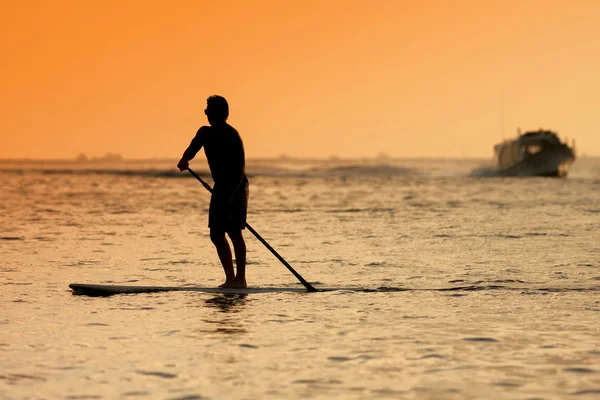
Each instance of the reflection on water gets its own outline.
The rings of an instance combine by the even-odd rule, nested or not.
[[[246,305],[249,300],[247,298],[247,294],[226,293],[217,295],[205,301],[209,307],[217,308],[221,312],[226,313],[230,313],[239,312]]]
[[[235,294],[227,293],[213,296],[204,301],[209,308],[215,309],[220,314],[213,317],[215,318],[206,318],[202,320],[202,327],[192,330],[193,336],[200,334],[199,338],[205,338],[207,334],[214,334],[232,336],[243,334],[247,332],[243,325],[238,313],[243,310],[249,301],[248,294]]]

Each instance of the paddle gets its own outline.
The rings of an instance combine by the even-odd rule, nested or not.
[[[245,221],[245,226],[250,232],[254,234],[256,238],[276,256],[278,260],[282,262],[288,269],[306,288],[308,292],[315,292],[319,291],[309,283],[297,272],[288,264],[286,260],[275,251],[251,226]],[[208,191],[212,193],[213,189],[201,178],[190,168],[186,169],[189,171],[191,175],[195,177]]]

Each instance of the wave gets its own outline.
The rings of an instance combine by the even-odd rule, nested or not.
[[[379,176],[384,177],[418,175],[423,173],[415,168],[387,165],[348,165],[328,167],[290,168],[278,166],[259,165],[247,167],[247,174],[251,177],[279,177],[302,178],[314,178],[366,176]],[[0,169],[0,172],[18,174],[38,173],[46,175],[102,175],[136,177],[169,178],[190,178],[191,174],[183,173],[173,168],[144,168],[134,169],[112,168],[85,168],[26,168]],[[210,177],[210,171],[206,169],[195,170],[198,175],[204,177]]]
[[[326,175],[331,176],[365,175],[372,176],[403,176],[420,174],[420,171],[417,169],[399,166],[395,166],[383,164],[378,165],[372,165],[368,166],[358,165],[350,165],[333,167],[320,171],[326,173]]]
[[[385,161],[368,159],[344,160],[303,160],[251,159],[246,163],[247,174],[251,177],[312,178],[393,177],[498,177],[498,173],[488,164],[479,159],[468,160],[438,159],[394,159]],[[74,175],[104,175],[161,178],[190,178],[190,174],[179,172],[175,167],[176,162],[171,160],[147,161],[127,161],[120,163],[78,163],[4,162],[0,161],[0,173],[10,173],[21,174],[32,173]],[[600,159],[582,159],[575,162],[569,174],[572,178],[597,179],[600,171]],[[210,177],[209,167],[203,159],[194,162],[194,170],[203,177]]]
[[[351,165],[322,166],[320,167],[298,168],[277,167],[265,166],[249,167],[247,172],[249,176],[284,177],[309,178],[325,178],[332,177],[341,178],[357,176],[380,176],[384,177],[416,175],[422,173],[417,169],[398,166],[386,165]]]
[[[1,170],[4,172],[11,172],[21,174],[34,172],[46,175],[102,175],[123,176],[146,177],[186,178],[190,176],[176,170],[138,169],[140,170],[132,169],[36,169],[19,170],[15,169],[16,170]],[[198,171],[197,173],[202,176],[210,175],[209,171]]]

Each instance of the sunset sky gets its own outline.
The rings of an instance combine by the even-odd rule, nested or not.
[[[127,158],[178,158],[200,126],[206,123],[203,111],[207,95],[221,94],[230,101],[230,123],[242,133],[248,158],[286,155],[301,157],[373,157],[382,152],[395,157],[491,157],[493,144],[514,135],[518,127],[526,131],[542,127],[558,131],[563,138],[576,139],[578,152],[600,156],[600,0],[361,0],[336,0],[128,1],[3,0],[0,16],[1,83],[0,158],[74,158],[80,153],[98,157],[108,152],[120,153]]]

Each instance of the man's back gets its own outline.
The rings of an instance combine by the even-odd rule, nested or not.
[[[201,128],[202,143],[209,165],[213,179],[217,183],[232,183],[239,184],[245,173],[245,154],[243,142],[237,130],[227,123]]]

